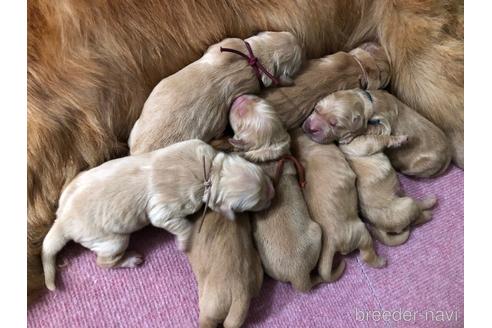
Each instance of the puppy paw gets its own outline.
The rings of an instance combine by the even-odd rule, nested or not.
[[[143,256],[140,254],[134,251],[129,251],[125,256],[125,257],[121,262],[119,266],[122,267],[129,268],[133,268],[138,266],[142,264],[144,260]]]

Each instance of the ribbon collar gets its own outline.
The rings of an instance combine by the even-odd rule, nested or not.
[[[269,73],[266,69],[260,62],[258,58],[254,56],[254,54],[250,45],[247,41],[244,41],[246,47],[248,52],[248,55],[242,52],[235,49],[229,48],[220,47],[220,52],[230,52],[238,55],[246,59],[247,59],[248,63],[253,69],[262,89],[266,87],[265,86],[261,78],[262,73],[266,75],[271,80],[273,85],[275,86],[279,85],[279,81],[273,74]]]
[[[209,203],[212,184],[211,177],[211,172],[214,158],[212,158],[208,171],[206,170],[205,161],[205,157],[204,155],[202,159],[203,165],[203,176],[204,180],[203,184],[205,189],[204,190],[204,194],[207,194],[203,212],[201,218],[201,220],[199,228],[198,233],[200,233],[205,217]]]

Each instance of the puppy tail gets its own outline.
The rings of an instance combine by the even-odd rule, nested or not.
[[[51,229],[50,229],[43,242],[42,251],[42,261],[45,279],[45,283],[47,288],[52,291],[55,290],[55,278],[56,268],[55,264],[56,260],[56,254],[64,247],[68,240],[64,235],[64,234],[59,223],[56,220]]]
[[[248,311],[250,303],[250,297],[241,296],[240,298],[234,299],[232,303],[228,313],[224,321],[223,325],[225,328],[236,327],[241,327],[246,318]]]

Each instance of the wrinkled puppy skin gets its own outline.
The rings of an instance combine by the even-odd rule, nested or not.
[[[340,52],[317,59],[308,60],[294,80],[294,85],[266,90],[261,94],[275,109],[287,129],[298,128],[311,113],[317,102],[327,95],[338,90],[360,88],[367,82],[367,88],[374,89],[383,88],[389,83],[390,66],[383,48],[374,43],[365,43],[354,49],[350,53]],[[361,70],[360,63],[365,70]]]
[[[389,93],[381,90],[372,90],[365,92],[360,89],[354,89],[335,92],[327,96],[317,103],[314,111],[306,120],[303,125],[304,131],[315,141],[321,143],[328,143],[337,139],[340,143],[348,143],[354,137],[362,134],[401,135],[406,135],[410,138],[407,143],[401,147],[389,149],[385,151],[389,157],[393,166],[399,171],[407,175],[419,177],[432,177],[443,173],[448,167],[452,157],[452,151],[448,138],[438,127]]]
[[[360,256],[368,265],[378,268],[385,265],[386,261],[377,255],[374,249],[372,238],[366,226],[358,216],[357,194],[355,182],[356,177],[343,154],[334,144],[322,145],[310,140],[301,129],[296,129],[292,134],[293,151],[304,166],[306,174],[306,185],[303,192],[312,219],[320,225],[323,235],[321,255],[318,264],[318,272],[325,282],[333,282],[341,276],[345,267],[345,260],[341,261],[338,265],[334,265],[334,257],[337,252],[345,256],[355,250],[360,250]]]
[[[202,220],[197,219],[202,215],[194,215],[195,221],[193,230],[190,250],[187,255],[198,284],[199,306],[200,311],[199,318],[199,324],[200,328],[216,327],[222,323],[226,327],[240,327],[246,318],[251,298],[258,296],[263,280],[263,270],[259,256],[253,242],[249,213],[239,213],[236,221],[228,221],[218,213],[208,211],[203,219],[203,224],[200,231],[198,231]]]
[[[371,229],[375,237],[387,245],[394,246],[402,244],[408,239],[411,225],[420,225],[432,219],[432,209],[438,200],[434,197],[430,197],[421,201],[417,201],[409,197],[401,196],[400,184],[396,173],[387,157],[382,151],[385,147],[393,148],[402,146],[408,140],[408,136],[368,135],[362,135],[347,144],[341,144],[339,148],[343,152],[356,175],[356,182],[361,213],[372,225]]]
[[[201,58],[172,75],[164,79],[155,87],[146,101],[141,114],[131,132],[128,142],[131,154],[145,153],[183,140],[196,138],[207,142],[220,136],[226,129],[229,107],[235,98],[245,93],[259,93],[260,85],[253,69],[245,58],[233,53],[220,51],[221,47],[235,49],[247,53],[244,40],[236,38],[228,38],[210,47]],[[268,72],[277,77],[280,82],[290,80],[301,67],[304,57],[302,49],[296,37],[288,32],[263,32],[246,39],[255,55]],[[265,87],[272,86],[272,80],[263,73],[261,79]]]

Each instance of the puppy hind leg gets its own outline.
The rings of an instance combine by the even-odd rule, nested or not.
[[[140,265],[143,261],[143,257],[139,254],[135,252],[126,252],[129,242],[129,235],[109,235],[104,237],[103,237],[89,243],[87,242],[83,244],[97,254],[97,263],[100,267],[107,268],[114,268],[118,267],[125,268],[131,268]]]
[[[176,236],[178,249],[181,251],[186,251],[189,249],[192,233],[193,226],[192,222],[184,217],[175,217],[171,218],[151,219],[151,223],[155,226],[166,230]]]
[[[244,295],[236,299],[233,299],[231,306],[223,324],[224,328],[237,328],[241,327],[246,318],[249,309],[250,303],[250,298]]]
[[[321,278],[324,282],[333,282],[339,279],[343,273],[346,265],[345,261],[342,258],[335,269],[333,269],[336,252],[333,245],[327,243],[324,243],[329,245],[328,246],[323,251],[319,260],[318,267],[318,271]]]
[[[361,222],[363,226],[361,232],[361,236],[359,246],[360,255],[363,261],[367,263],[370,266],[376,268],[381,268],[386,266],[387,260],[379,256],[376,252],[374,248],[374,244],[372,238],[369,233],[364,224]]]

